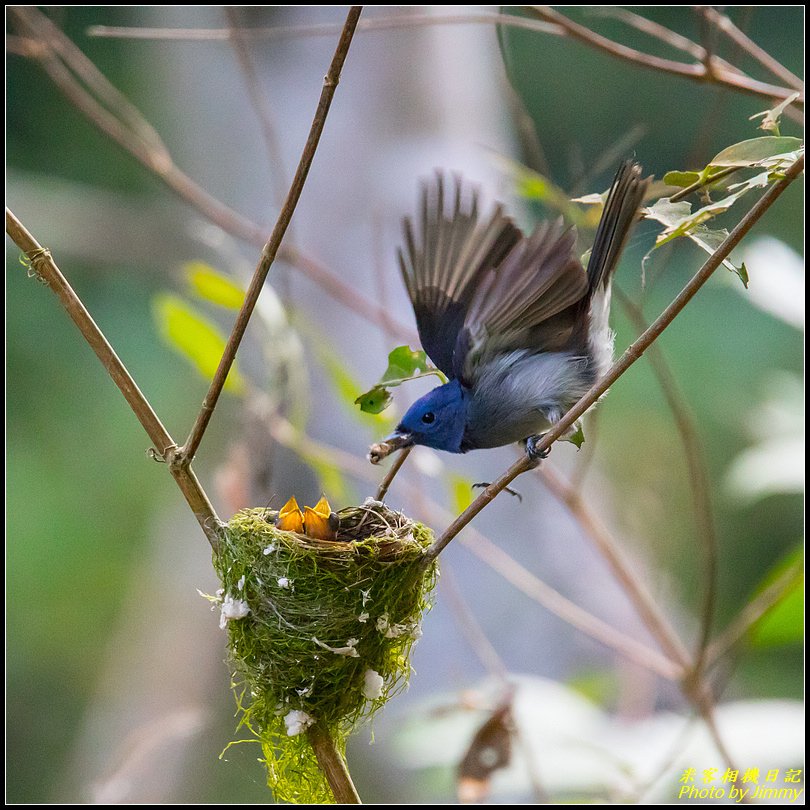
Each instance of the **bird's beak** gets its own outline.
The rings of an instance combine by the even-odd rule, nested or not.
[[[381,442],[371,446],[368,458],[372,464],[376,464],[396,450],[408,447],[414,444],[413,435],[406,431],[397,430]]]

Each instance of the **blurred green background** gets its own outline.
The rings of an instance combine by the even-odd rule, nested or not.
[[[7,800],[14,803],[123,800],[151,746],[167,744],[166,773],[143,788],[138,801],[241,802],[269,800],[254,753],[237,748],[224,763],[216,758],[233,733],[233,703],[215,619],[193,589],[215,590],[206,544],[164,469],[146,458],[148,443],[139,425],[47,288],[28,278],[14,246],[7,245]],[[471,56],[487,68],[499,109],[489,112],[513,159],[534,163],[563,188],[582,193],[604,190],[617,159],[632,150],[650,173],[700,168],[726,145],[760,134],[748,117],[770,106],[766,100],[643,71],[566,40],[515,29],[441,26],[358,35],[294,229],[296,239],[371,298],[382,293],[365,268],[380,266],[398,319],[411,323],[393,261],[398,219],[412,204],[418,178],[395,164],[431,166],[446,154],[431,141],[441,131],[487,158],[488,135],[437,114],[456,95],[473,106],[489,99],[457,65],[432,84],[430,70]],[[161,341],[151,317],[152,297],[164,289],[179,289],[178,262],[215,256],[190,227],[190,211],[148,172],[84,120],[34,63],[11,50],[7,57],[7,203],[55,258],[174,436],[185,435],[205,386]],[[715,627],[723,627],[747,601],[769,571],[800,544],[803,532],[801,488],[782,483],[744,495],[728,483],[736,459],[753,446],[787,448],[784,464],[803,465],[802,330],[775,311],[754,306],[737,279],[721,269],[659,342],[696,420],[710,475],[720,553]],[[258,161],[260,134],[227,43],[143,42],[87,37],[88,24],[223,27],[218,9],[62,8],[47,11],[111,81],[143,111],[187,171],[215,194],[259,222],[273,221],[270,171]],[[690,641],[696,637],[706,566],[696,536],[681,446],[656,380],[643,360],[617,383],[599,410],[595,463],[586,488],[626,546],[646,560],[675,623]],[[508,623],[498,649],[510,668],[567,682],[614,667],[565,627],[552,628],[537,651],[529,641],[538,609],[508,587],[490,600],[475,597],[498,587],[455,548],[447,558],[491,639]],[[334,38],[268,40],[257,57],[261,81],[273,101],[288,178],[301,147]],[[279,288],[293,310],[319,326],[355,379],[373,383],[395,341],[364,325],[362,358],[353,317],[285,269]],[[721,669],[726,698],[802,698],[802,629],[791,629],[786,644],[746,647]],[[482,673],[458,636],[441,594],[420,649],[409,707],[474,683]],[[654,254],[642,288],[638,268],[658,229],[645,222],[634,236],[617,281],[654,318],[705,258],[689,243]],[[377,801],[452,800],[450,772],[418,784],[397,773],[397,758],[382,744],[369,748],[362,742],[351,753],[360,794]],[[343,404],[309,348],[311,432],[362,458],[378,427],[342,415]],[[803,7],[749,7],[728,12],[757,42],[797,74],[803,67]],[[773,236],[798,254],[803,246],[803,189],[795,182],[746,240]],[[210,489],[231,441],[246,429],[239,401],[226,400],[215,417],[198,464],[201,478]],[[285,451],[274,450],[274,496],[321,488],[314,475]],[[564,12],[610,37],[675,58],[674,53],[614,20],[577,7]],[[340,9],[278,9],[250,12],[246,25],[339,22]],[[645,16],[700,41],[702,28],[688,7],[640,9]],[[509,459],[509,454],[444,462],[475,481],[496,474]],[[483,528],[534,570],[540,544],[499,535],[494,517]],[[514,136],[518,97],[534,123],[541,150]],[[635,130],[626,150],[596,176],[588,173],[609,148]],[[335,211],[346,176],[365,179],[356,199]],[[617,351],[634,339],[633,329],[614,305]],[[664,689],[650,703],[685,711],[676,691]],[[562,568],[556,586],[578,592],[577,571]],[[750,60],[723,43],[723,56],[761,76]],[[769,264],[748,260],[753,290]],[[575,465],[573,447],[554,452],[565,469]],[[721,221],[731,228],[750,203],[748,198]],[[519,520],[523,535],[548,513]],[[434,96],[432,116],[420,107],[420,93]],[[258,250],[240,244],[242,259],[252,265]],[[383,239],[369,228],[380,209]],[[782,134],[801,135],[800,127],[786,120]],[[369,8],[368,18],[406,12]],[[526,482],[524,496],[543,498]],[[609,690],[603,707],[618,708]]]

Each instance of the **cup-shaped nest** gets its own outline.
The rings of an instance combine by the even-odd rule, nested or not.
[[[322,540],[275,527],[276,513],[263,509],[245,509],[233,517],[213,562],[224,586],[221,595],[222,625],[227,627],[230,659],[236,673],[241,722],[261,743],[268,772],[268,782],[278,801],[321,803],[334,800],[318,768],[305,731],[316,723],[331,736],[342,753],[347,737],[359,722],[379,708],[408,681],[410,648],[421,633],[421,618],[430,605],[430,596],[436,577],[435,564],[425,565],[424,555],[433,538],[431,530],[376,501],[339,511],[336,540]]]

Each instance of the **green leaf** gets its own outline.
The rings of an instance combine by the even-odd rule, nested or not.
[[[710,204],[692,214],[689,201],[670,202],[669,198],[663,198],[644,210],[644,216],[665,225],[665,229],[658,237],[655,244],[641,262],[645,266],[652,252],[662,245],[679,236],[685,236],[711,255],[730,234],[726,229],[710,229],[702,222],[726,209],[748,189],[744,189],[734,194],[730,203],[728,198],[716,204]],[[737,266],[728,258],[722,261],[726,268],[740,277],[747,288],[748,276],[743,266]]]
[[[410,378],[420,372],[427,372],[429,367],[426,353],[421,350],[412,350],[407,344],[396,348],[389,353],[388,360],[388,366],[380,381],[382,383]]]
[[[753,599],[792,567],[797,567],[797,575],[775,606],[752,626],[750,636],[751,645],[761,648],[766,648],[804,642],[804,576],[802,571],[803,563],[803,550],[798,548],[786,558],[779,561],[768,573],[753,594]]]
[[[663,182],[668,185],[685,188],[690,186],[701,179],[701,173],[690,171],[668,171],[663,178]]]
[[[448,479],[453,507],[456,514],[463,512],[472,502],[474,498],[473,481],[467,477],[454,473],[450,473]]]
[[[225,337],[214,324],[183,299],[172,294],[164,293],[156,296],[153,300],[153,314],[164,340],[178,353],[191,363],[206,380],[212,379],[222,356],[226,343]],[[224,385],[224,390],[237,395],[244,394],[245,382],[234,363]]]
[[[376,414],[380,413],[389,406],[393,398],[389,391],[385,388],[381,386],[376,386],[353,400],[356,404],[360,406],[360,410],[366,413]]]
[[[421,350],[413,350],[408,346],[400,346],[390,352],[388,358],[388,366],[380,381],[368,391],[356,398],[354,402],[360,406],[361,411],[369,413],[378,414],[392,403],[392,397],[388,389],[398,386],[409,380],[417,379],[429,376],[438,376],[443,383],[447,382],[447,378],[441,371],[430,366],[425,352]]]
[[[183,268],[188,284],[194,293],[205,300],[228,309],[240,310],[246,293],[228,277],[204,262],[194,261],[183,264]]]
[[[717,167],[750,167],[759,165],[765,162],[770,162],[778,158],[780,163],[785,161],[792,162],[790,155],[795,154],[802,146],[801,139],[793,137],[765,136],[740,142],[724,149],[710,161],[710,165]]]
[[[585,442],[585,439],[582,422],[577,419],[574,432],[560,437],[560,440],[574,444],[579,450]]]

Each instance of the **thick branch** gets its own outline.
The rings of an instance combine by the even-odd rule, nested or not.
[[[154,444],[158,455],[165,461],[214,550],[218,543],[218,531],[221,523],[191,468],[182,469],[175,464],[176,444],[122,362],[53,260],[49,251],[41,246],[7,207],[6,212],[6,230],[10,237],[26,256],[37,276],[47,283],[105,368]]]
[[[772,185],[743,218],[678,295],[653,323],[625,352],[608,371],[542,438],[537,444],[537,451],[541,453],[546,450],[576,422],[608,389],[619,378],[634,364],[669,325],[765,212],[803,170],[805,158],[802,154],[787,171],[783,179]],[[494,482],[487,487],[464,512],[460,514],[437,540],[425,556],[425,565],[430,564],[462,529],[519,475],[532,468],[532,462],[525,456],[516,462]]]
[[[181,452],[188,463],[193,459],[220,395],[270,268],[275,258],[298,202],[318,145],[361,10],[362,6],[353,6],[349,12],[337,47],[324,81],[322,91],[310,131],[290,189],[273,231],[265,246],[232,332],[197,419]]]

